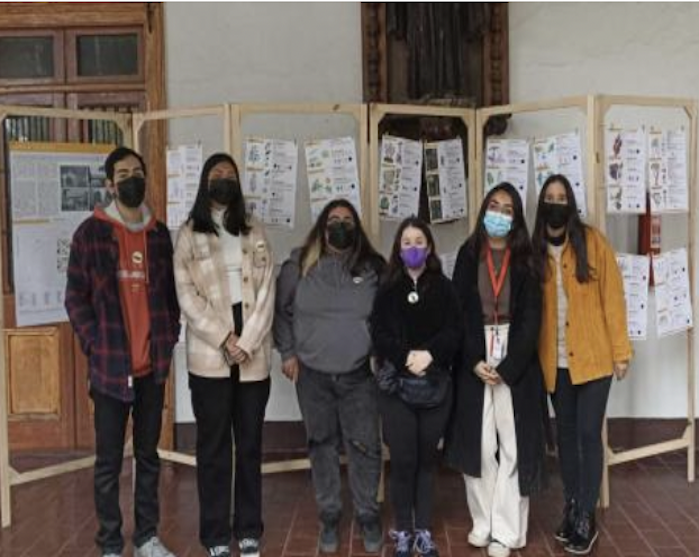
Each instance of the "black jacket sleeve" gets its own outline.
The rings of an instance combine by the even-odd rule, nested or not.
[[[478,362],[483,361],[486,357],[482,331],[477,331],[476,327],[482,328],[482,314],[480,299],[478,295],[477,278],[477,262],[471,254],[467,245],[465,243],[460,249],[455,266],[453,278],[453,284],[457,295],[462,324],[461,333],[463,341],[463,352],[461,360],[466,371],[472,372]]]

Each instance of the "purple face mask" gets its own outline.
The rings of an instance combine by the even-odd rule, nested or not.
[[[428,256],[428,247],[410,247],[401,249],[400,255],[403,262],[409,269],[417,269],[423,266]]]

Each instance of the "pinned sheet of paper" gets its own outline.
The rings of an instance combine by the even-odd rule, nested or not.
[[[401,219],[418,214],[422,173],[423,152],[421,142],[392,136],[384,135],[381,141],[381,162],[379,180],[379,214],[385,218]]]
[[[616,258],[623,280],[627,315],[628,335],[633,340],[645,340],[647,336],[650,260],[648,256],[618,253]]]
[[[690,293],[688,256],[685,248],[681,248],[658,255],[653,256],[653,265],[656,299],[656,326],[659,337],[666,336],[690,329],[693,325],[693,311]]]
[[[293,228],[295,221],[297,184],[298,146],[296,141],[290,140],[251,137],[246,139],[244,169],[242,186],[248,210],[266,225],[288,228]]]
[[[484,194],[488,192],[497,185],[503,182],[509,182],[516,188],[520,195],[525,213],[526,208],[529,174],[529,141],[521,139],[497,139],[489,138],[486,147],[485,175]]]

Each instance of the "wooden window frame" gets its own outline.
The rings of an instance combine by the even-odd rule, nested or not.
[[[0,29],[0,38],[47,37],[53,38],[53,52],[54,74],[51,78],[0,78],[0,86],[42,85],[62,84],[65,80],[64,47],[64,31],[57,29],[20,29],[6,30]]]
[[[142,28],[136,27],[96,27],[91,27],[74,28],[65,30],[66,73],[65,78],[66,84],[84,84],[103,83],[107,84],[136,83],[143,83],[145,79],[145,61],[146,47]],[[138,43],[137,48],[138,59],[137,64],[138,69],[136,75],[121,76],[117,75],[95,76],[78,76],[78,38],[88,36],[125,35],[127,34],[136,34]]]

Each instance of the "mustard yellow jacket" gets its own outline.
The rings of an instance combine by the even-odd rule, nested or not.
[[[616,260],[614,251],[600,232],[588,226],[586,233],[587,248],[590,267],[590,280],[586,283],[579,283],[575,276],[576,261],[574,252],[567,239],[564,245],[561,260],[562,283],[569,303],[566,321],[566,340],[569,370],[573,384],[580,384],[611,375],[614,362],[629,361],[632,355],[632,349],[627,330],[627,320],[622,278]],[[556,277],[557,267],[553,256],[549,253],[543,287],[542,321],[539,338],[539,355],[547,391],[552,393],[555,389],[557,370],[557,294]]]

